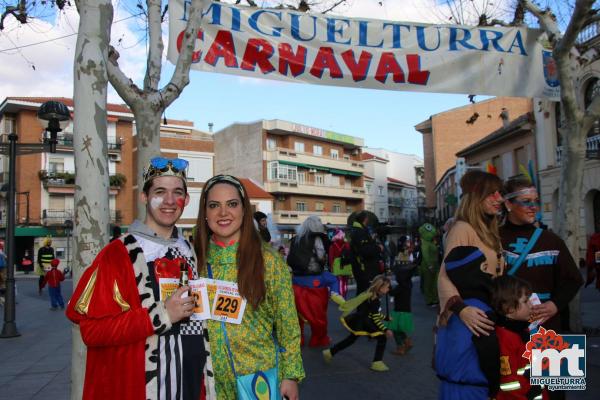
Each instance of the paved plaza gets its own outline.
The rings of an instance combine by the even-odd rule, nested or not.
[[[435,311],[426,306],[418,290],[418,282],[413,297],[413,311],[415,320],[414,349],[405,356],[395,356],[390,353],[394,346],[389,341],[384,360],[392,370],[387,373],[376,373],[368,369],[374,352],[375,342],[362,338],[353,346],[336,356],[330,366],[323,362],[320,349],[303,348],[303,356],[307,377],[301,388],[301,398],[306,400],[337,399],[437,399],[438,381],[431,367],[432,331]],[[42,296],[37,295],[37,276],[26,276],[19,273],[17,277],[18,302],[17,307],[17,324],[21,337],[0,340],[0,400],[41,399],[70,399],[71,325],[60,311],[51,311],[46,288]],[[600,293],[590,287],[582,291],[583,325],[593,330],[587,341],[587,380],[588,389],[584,392],[570,392],[567,399],[600,399]],[[346,332],[338,322],[339,313],[334,307],[330,307],[330,335],[335,342],[346,336]],[[63,294],[67,300],[70,296],[73,284],[68,279],[63,286]]]

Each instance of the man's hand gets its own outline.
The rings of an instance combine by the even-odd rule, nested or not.
[[[182,286],[175,291],[165,302],[165,306],[171,323],[173,324],[191,316],[194,306],[194,298],[190,296],[183,298],[181,296],[188,292],[189,288],[188,286]]]
[[[467,327],[475,336],[479,337],[480,335],[489,336],[494,329],[494,324],[487,316],[484,311],[476,307],[471,306],[467,306],[460,311],[459,317]]]
[[[552,317],[557,314],[558,310],[554,302],[550,301],[546,302],[532,307],[532,320],[540,320],[542,324]]]
[[[284,399],[293,400],[299,400],[298,384],[295,380],[287,379],[283,379],[280,387],[280,391],[281,395]]]

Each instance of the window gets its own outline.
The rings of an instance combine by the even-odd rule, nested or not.
[[[316,202],[315,205],[315,211],[323,211],[324,209],[324,203],[322,202]]]
[[[303,142],[295,142],[294,144],[294,148],[296,152],[301,152],[302,154],[305,150],[305,147]]]
[[[48,168],[48,172],[55,173],[65,172],[64,171],[64,160],[62,159],[50,159],[49,161]]]
[[[307,211],[307,207],[305,202],[301,201],[297,201],[296,204],[296,211]]]
[[[341,213],[341,205],[337,203],[334,203],[332,207],[332,212],[337,213]]]
[[[384,219],[385,215],[385,209],[383,208],[379,208],[379,217],[383,219]]]
[[[65,196],[50,196],[49,199],[49,210],[65,210]]]
[[[299,172],[297,173],[298,179],[298,183],[301,184],[305,184],[306,182],[306,172],[302,171],[304,172]]]
[[[7,134],[16,133],[15,119],[12,117],[5,116],[3,120],[2,129],[3,127],[2,133]]]
[[[354,207],[352,206],[347,206],[346,208],[346,212],[349,213],[355,212],[354,211]]]
[[[313,148],[313,154],[317,156],[322,156],[323,152],[323,147],[319,145],[314,145]]]
[[[515,160],[517,163],[517,170],[516,168],[517,172],[520,164],[521,165],[526,168],[528,164],[527,148],[523,147],[518,147],[520,148],[515,149]]]
[[[315,174],[315,184],[318,185],[323,186],[325,183],[325,178],[323,174]]]
[[[382,186],[378,186],[377,190],[377,194],[381,196],[383,196],[384,192],[384,187]]]
[[[366,192],[369,193],[371,192],[372,185],[371,183],[367,183],[365,184],[366,190]]]
[[[275,150],[277,146],[277,142],[275,138],[267,138],[267,150]]]
[[[331,148],[330,153],[332,159],[337,159],[335,160],[339,159],[339,153],[337,149],[332,149]]]
[[[326,174],[326,179],[325,181],[327,186],[335,186],[339,187],[340,185],[340,177],[329,174],[327,176]]]
[[[275,180],[292,181],[297,182],[297,167],[283,164],[280,165],[277,161],[274,162],[270,162],[268,168],[267,172],[268,172],[267,176],[269,180]]]
[[[182,157],[189,161],[189,165],[187,171],[187,177],[188,181],[199,182],[206,182],[213,174],[213,161],[212,157],[207,157],[187,155],[183,155]]]

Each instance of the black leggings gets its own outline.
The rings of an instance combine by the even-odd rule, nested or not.
[[[358,339],[358,335],[351,334],[350,335],[335,345],[330,349],[332,356],[341,351],[352,345]],[[384,353],[386,344],[386,338],[385,334],[374,337],[377,341],[374,357],[373,361],[382,361]]]

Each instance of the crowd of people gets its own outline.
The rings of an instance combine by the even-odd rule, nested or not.
[[[325,363],[334,363],[339,353],[350,348],[361,335],[372,339],[375,347],[370,369],[378,373],[390,370],[383,360],[388,339],[394,341],[393,354],[401,357],[413,347],[414,326],[411,301],[414,277],[418,276],[424,303],[438,313],[434,362],[442,399],[489,398],[530,398],[549,395],[540,388],[530,387],[527,379],[501,372],[522,370],[526,365],[512,365],[521,346],[530,319],[561,333],[566,325],[561,319],[584,280],[561,238],[535,226],[539,200],[535,186],[521,178],[502,182],[496,175],[470,170],[460,181],[463,194],[454,220],[439,229],[426,222],[412,235],[393,240],[379,230],[372,213],[363,210],[352,215],[345,229],[327,227],[317,216],[307,217],[289,243],[276,243],[267,226],[267,215],[253,211],[244,185],[235,176],[217,175],[207,181],[202,192],[193,244],[185,239],[176,225],[190,199],[187,191],[186,160],[155,157],[144,170],[141,198],[147,206],[144,221],[135,221],[125,234],[116,235],[84,272],[67,306],[66,316],[79,326],[87,350],[84,399],[115,398],[140,399],[202,399],[299,398],[299,383],[305,378],[300,346],[320,347]],[[51,267],[40,279],[40,286],[60,282],[53,256],[43,254],[38,257],[38,268]],[[327,327],[339,323],[349,332],[346,338],[330,338]],[[326,320],[331,300],[339,308],[340,322]],[[63,306],[62,299],[53,295],[52,308]],[[542,303],[532,306],[529,298],[535,292]],[[382,298],[391,298],[391,306],[382,308]]]

